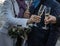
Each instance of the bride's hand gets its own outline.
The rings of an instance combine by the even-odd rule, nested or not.
[[[41,19],[40,20],[40,16],[34,15],[32,15],[28,21],[28,23],[34,23],[32,22],[39,23]]]

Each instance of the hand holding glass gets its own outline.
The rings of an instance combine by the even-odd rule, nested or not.
[[[49,19],[47,18],[49,17],[51,8],[50,7],[46,7],[45,12],[45,19]],[[41,27],[46,30],[48,29],[47,24],[45,21],[45,27]]]

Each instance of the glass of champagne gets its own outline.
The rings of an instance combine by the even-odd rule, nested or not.
[[[49,19],[47,18],[49,17],[51,8],[50,7],[46,7],[45,10],[45,19]],[[42,28],[46,30],[48,29],[47,24],[45,21],[45,26],[43,27]]]
[[[40,17],[42,16],[44,11],[46,7],[47,6],[41,5],[39,9],[38,14]]]
[[[24,37],[22,36],[21,36],[23,39],[21,46],[27,46],[27,41],[28,37],[27,34],[23,28],[24,32],[24,35],[23,33]],[[34,0],[25,0],[26,6],[27,4],[26,11],[29,12],[29,8],[31,4],[33,1]],[[29,24],[28,27],[26,28],[29,28]],[[30,24],[31,26],[33,25],[31,24]],[[30,31],[30,30],[29,29],[29,31]]]
[[[46,7],[47,6],[41,5],[38,12],[38,17],[39,15],[41,20],[41,16],[42,16],[44,11]],[[37,27],[36,23],[35,22],[34,26]]]
[[[29,9],[31,5],[34,0],[25,0],[26,6],[27,4],[26,11],[29,12]],[[32,24],[28,24],[27,28],[28,27],[32,27],[34,25]]]
[[[30,6],[33,1],[34,0],[25,0],[25,2],[27,5],[26,10],[30,11],[29,10],[29,8]]]

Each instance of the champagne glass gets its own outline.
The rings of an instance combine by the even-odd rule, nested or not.
[[[46,7],[47,6],[41,5],[38,12],[38,15],[41,17]]]
[[[27,3],[26,11],[29,12],[29,9],[31,5],[34,0],[25,0],[26,5]],[[28,24],[29,27],[32,27],[34,25],[32,24]]]
[[[30,11],[29,10],[29,8],[30,6],[33,1],[34,0],[25,0],[25,2],[27,5],[26,10]]]
[[[51,8],[50,7],[46,7],[45,10],[45,19],[47,19],[49,17]],[[46,30],[48,29],[46,22],[45,21],[45,26],[43,27],[42,28]]]
[[[42,16],[44,11],[46,7],[47,6],[41,5],[38,12],[38,17],[39,15],[41,20],[41,16]],[[36,23],[35,22],[34,26],[37,27]]]
[[[24,34],[23,33],[24,37],[22,37],[23,38],[22,45],[21,46],[27,46],[27,39],[28,39],[27,33],[25,32],[25,30],[23,29],[24,30]],[[25,2],[27,4],[26,11],[29,12],[29,8],[32,2],[33,2],[33,0],[25,0]],[[30,26],[32,26],[32,24],[30,24]],[[29,26],[29,25],[28,25]],[[28,27],[29,28],[29,27]]]

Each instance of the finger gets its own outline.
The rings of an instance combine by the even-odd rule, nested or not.
[[[44,19],[45,24],[49,24],[51,20],[52,19]]]
[[[41,17],[37,16],[33,19],[39,20],[40,18]]]
[[[39,23],[41,21],[39,20],[35,20],[36,23]]]
[[[41,21],[37,21],[34,23],[39,23]]]

